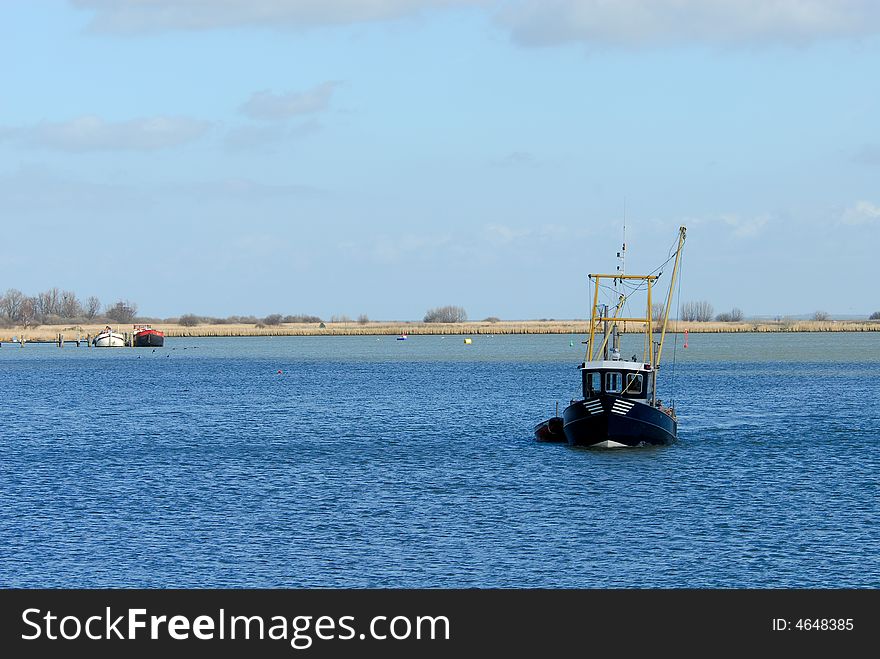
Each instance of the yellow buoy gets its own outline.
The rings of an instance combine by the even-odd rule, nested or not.
[[[465,344],[470,344],[472,343],[472,339],[470,338],[465,338],[464,341]]]

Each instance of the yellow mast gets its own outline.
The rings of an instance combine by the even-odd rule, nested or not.
[[[653,343],[652,324],[652,280],[649,279],[647,283],[647,311],[646,315],[647,319],[646,338],[645,350],[643,354],[643,361],[653,365],[653,352],[652,347]]]
[[[585,362],[592,360],[593,349],[593,345],[596,323],[595,319],[597,304],[598,306],[599,284],[598,277],[595,282],[595,290],[591,314],[591,319],[590,332],[587,351],[585,357]]]
[[[656,363],[652,364],[655,370],[659,367],[666,333],[668,318],[672,300],[676,278],[677,276],[682,248],[686,237],[686,227],[681,226],[673,270],[668,293],[660,341],[657,352]]]

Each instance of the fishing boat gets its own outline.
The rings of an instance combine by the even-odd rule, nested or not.
[[[98,347],[124,347],[125,343],[124,335],[113,331],[112,328],[108,325],[97,335],[93,338],[93,346]]]
[[[149,325],[140,324],[133,326],[134,332],[134,347],[162,347],[164,344],[164,333],[158,330],[154,329]]]
[[[564,441],[573,446],[610,448],[668,444],[677,439],[677,419],[674,406],[664,406],[657,392],[657,375],[660,367],[674,287],[680,264],[680,258],[686,235],[686,227],[680,227],[677,245],[661,327],[655,328],[652,314],[652,294],[654,285],[663,273],[644,275],[627,275],[621,266],[616,274],[592,274],[588,276],[594,285],[590,330],[585,358],[579,366],[581,374],[582,398],[571,402],[563,411],[561,418],[562,438],[555,430],[559,425],[558,416],[535,426],[535,437],[541,441]],[[623,323],[641,323],[645,330],[644,353],[625,360],[621,358],[619,326]],[[647,294],[647,309],[644,317],[627,316],[622,313],[634,293]],[[614,308],[599,304],[600,288],[617,296]],[[660,341],[654,342],[655,329],[660,332]]]
[[[401,333],[397,338],[397,340],[407,340],[407,338],[408,338],[406,333]]]

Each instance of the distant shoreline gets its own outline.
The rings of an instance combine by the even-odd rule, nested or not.
[[[589,334],[589,321],[561,320],[557,321],[530,321],[468,322],[447,324],[414,322],[325,323],[323,328],[318,323],[265,326],[234,324],[207,324],[188,327],[177,324],[154,323],[153,327],[164,332],[167,337],[243,337],[266,336],[379,336],[420,335],[583,334]],[[667,332],[713,333],[816,332],[865,332],[880,331],[880,321],[763,321],[727,323],[721,322],[680,322],[670,321]],[[33,328],[0,328],[0,342],[7,343],[23,337],[26,342],[54,342],[61,333],[66,342],[97,335],[105,324],[82,325],[44,325]],[[642,323],[623,323],[623,332],[644,332]],[[113,326],[116,331],[124,332],[132,330],[130,324]]]

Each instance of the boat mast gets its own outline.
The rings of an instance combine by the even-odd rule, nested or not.
[[[653,316],[652,301],[652,280],[647,279],[647,305],[646,322],[645,345],[645,350],[643,356],[644,360],[653,367],[653,333],[652,320]]]
[[[686,236],[686,227],[682,226],[680,228],[679,239],[666,304],[660,341],[658,347],[657,352],[656,361],[653,365],[656,374],[656,369],[659,368],[660,364],[667,326],[668,318],[680,262],[680,256]]]
[[[599,281],[598,277],[595,281],[595,287],[593,299],[593,303],[591,309],[591,318],[588,345],[584,361],[588,362],[592,360],[595,331],[597,328],[597,318],[599,287]],[[607,316],[607,310],[604,312],[599,312],[599,316]],[[591,280],[593,279],[592,275],[587,275]]]

